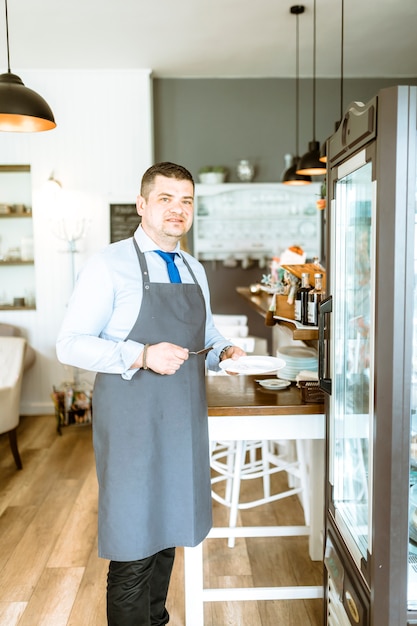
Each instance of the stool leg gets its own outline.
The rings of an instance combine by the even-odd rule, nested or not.
[[[185,616],[187,626],[204,626],[203,569],[203,544],[201,543],[192,548],[188,547],[184,547],[184,580],[185,602]]]
[[[295,463],[298,459],[297,452],[297,448],[295,443],[293,440],[283,441],[284,453],[285,459],[287,463]],[[293,473],[288,473],[287,476],[288,481],[288,485],[290,488],[294,488],[298,486],[296,478]]]
[[[233,478],[234,470],[234,462],[236,451],[236,446],[235,442],[230,442],[228,451],[227,452],[227,460],[226,464],[227,470],[227,474],[225,494],[225,498],[226,502],[230,502],[232,497]]]
[[[299,467],[300,480],[302,505],[303,505],[305,521],[306,525],[310,525],[310,516],[309,483],[308,466],[307,466],[305,450],[306,441],[296,439],[296,450]]]
[[[236,441],[234,460],[234,467],[232,487],[232,493],[230,510],[229,523],[229,528],[235,528],[237,523],[238,508],[240,492],[241,470],[244,459],[244,451],[246,448],[246,441]],[[229,537],[228,542],[228,547],[234,547],[235,543],[235,537]]]
[[[269,440],[263,440],[261,449],[262,457],[263,484],[264,494],[264,498],[269,498],[271,493],[270,488],[269,460]]]
[[[253,445],[249,447],[249,462],[253,467],[255,464],[257,459],[256,458],[257,445]]]

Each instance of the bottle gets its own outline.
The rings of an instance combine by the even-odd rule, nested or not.
[[[315,286],[308,294],[308,325],[317,326],[318,324],[318,319],[319,305],[321,301],[324,297],[324,292],[322,288],[322,283],[323,273],[314,273],[315,282]]]
[[[274,293],[272,297],[270,305],[265,317],[265,325],[268,326],[273,326],[275,325],[275,321],[274,316],[276,312],[276,293]]]
[[[309,273],[301,273],[301,285],[297,291],[295,299],[294,308],[294,319],[304,325],[308,325],[308,295],[311,290],[311,287],[309,281]]]

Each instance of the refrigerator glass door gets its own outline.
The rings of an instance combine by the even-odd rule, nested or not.
[[[333,390],[330,399],[330,459],[329,476],[332,487],[332,500],[335,521],[358,567],[371,551],[372,453],[373,377],[373,359],[374,271],[372,262],[374,245],[374,215],[376,183],[372,179],[372,163],[367,163],[364,150],[339,166],[332,209],[332,226],[331,251],[333,262],[332,277],[333,309],[331,366],[333,375]]]
[[[410,451],[410,484],[409,507],[409,548],[408,571],[408,610],[417,610],[417,248],[416,244],[417,240],[417,203],[416,205],[414,232],[414,271],[413,318],[412,357],[411,380],[411,404],[410,402],[411,416]]]

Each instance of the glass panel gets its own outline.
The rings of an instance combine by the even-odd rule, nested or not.
[[[372,167],[369,162],[343,177],[336,184],[333,237],[334,281],[333,292],[334,300],[333,353],[332,436],[332,466],[333,500],[336,518],[355,559],[367,558],[367,553],[370,549],[370,491],[371,479],[369,475],[370,461],[369,443],[371,439],[371,370],[373,346],[372,332],[373,298],[371,269],[373,184],[372,179]]]
[[[410,406],[411,410],[410,457],[410,487],[409,510],[409,541],[408,586],[408,606],[409,610],[417,610],[417,203],[416,201],[415,216],[414,239],[414,284],[413,335],[411,391],[411,402]]]

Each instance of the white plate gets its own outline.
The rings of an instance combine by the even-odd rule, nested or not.
[[[290,381],[275,379],[264,379],[266,380],[261,380],[257,381],[261,386],[267,389],[272,390],[278,390],[283,389],[291,385]]]
[[[266,356],[243,356],[236,360],[232,359],[225,359],[219,365],[222,370],[238,374],[252,375],[257,374],[275,372],[285,367],[285,361],[279,358]]]
[[[297,376],[300,372],[294,373],[286,369],[282,369],[277,373],[277,377],[282,380],[285,380],[295,382],[297,381]],[[317,374],[317,371],[312,371],[311,370],[312,374]]]
[[[295,376],[291,374],[287,374],[284,370],[282,373],[280,372],[277,373],[278,378],[285,381],[289,381],[296,382],[296,376]]]
[[[292,358],[302,359],[317,358],[317,351],[313,348],[301,346],[285,346],[280,348],[278,352],[280,356]]]

